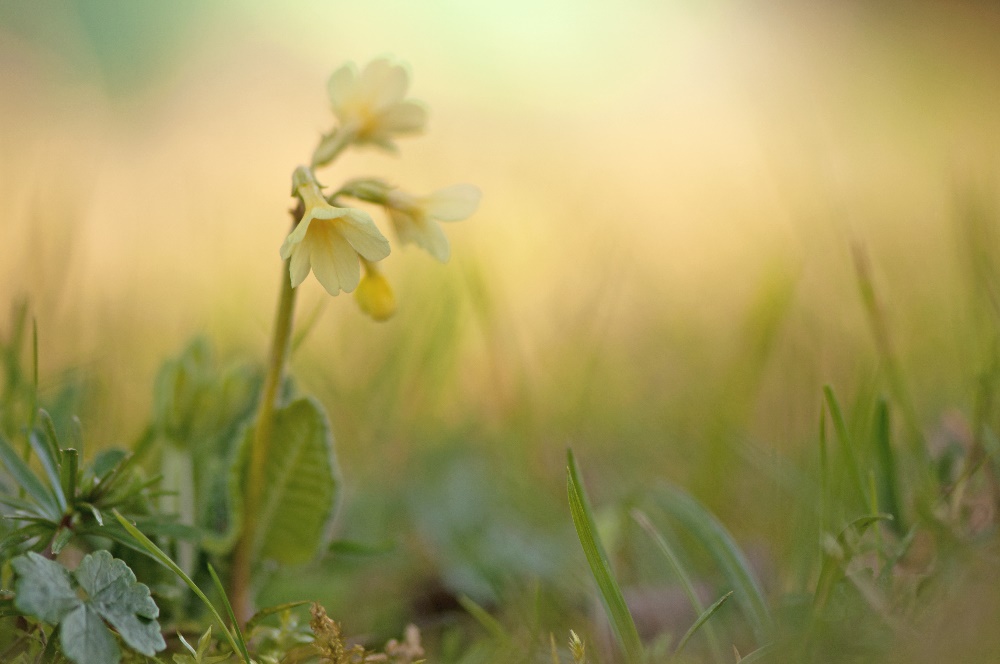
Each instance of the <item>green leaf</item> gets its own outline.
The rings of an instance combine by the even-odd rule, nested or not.
[[[339,494],[340,477],[334,451],[332,434],[324,410],[315,400],[304,397],[275,412],[272,436],[256,523],[253,550],[255,559],[271,559],[284,564],[305,563],[315,556],[325,539],[327,523],[333,514]],[[254,436],[252,428],[246,436]]]
[[[727,530],[706,507],[685,492],[669,485],[663,485],[656,495],[657,504],[680,522],[698,539],[713,558],[725,577],[728,585],[734,589],[734,598],[747,618],[759,643],[766,642],[771,626],[770,614],[761,589],[747,559]]]
[[[629,611],[620,588],[612,572],[609,560],[599,536],[590,505],[579,477],[579,473],[572,450],[567,450],[568,495],[571,513],[576,530],[587,560],[598,586],[601,599],[618,642],[630,664],[637,664],[643,660],[643,647],[633,619]]]
[[[71,660],[80,664],[117,664],[121,658],[120,650],[112,635],[105,625],[100,615],[89,606],[81,604],[66,616],[60,624],[60,643],[63,653]]]
[[[77,664],[116,664],[120,659],[120,650],[104,622],[111,625],[131,648],[150,657],[166,647],[156,620],[159,611],[146,586],[139,582],[123,560],[115,559],[106,550],[86,555],[71,577],[63,566],[32,552],[15,559],[11,563],[18,575],[15,604],[19,610],[60,628],[60,641],[64,654]],[[73,579],[82,591],[82,598],[73,586]]]
[[[36,553],[30,552],[12,560],[11,564],[18,576],[16,588],[15,606],[21,611],[49,624],[57,624],[71,611],[81,605],[83,601],[75,594],[68,572],[63,566]]]
[[[100,616],[113,626],[128,645],[138,652],[150,656],[166,647],[156,620],[159,610],[152,598],[148,587],[138,582],[134,574],[123,560],[113,559],[108,551],[99,551],[85,557],[75,572],[77,580],[90,597],[89,603]]]

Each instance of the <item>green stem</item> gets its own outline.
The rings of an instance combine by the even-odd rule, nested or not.
[[[244,491],[243,520],[241,534],[235,549],[230,581],[230,596],[236,615],[241,623],[250,619],[254,611],[252,594],[250,587],[255,523],[254,519],[263,486],[274,421],[274,413],[289,353],[295,300],[295,293],[289,277],[289,263],[285,260],[282,270],[281,287],[268,366],[257,416],[250,452],[248,481]],[[293,228],[301,217],[301,210],[295,210]]]

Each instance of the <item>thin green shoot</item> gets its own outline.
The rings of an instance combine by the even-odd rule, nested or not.
[[[247,662],[251,661],[244,637],[235,614],[226,594],[225,589],[214,568],[211,564],[208,564],[208,570],[218,593],[230,619],[232,626],[232,630],[235,634],[235,638],[241,654]]]
[[[240,647],[227,627],[225,621],[208,598],[186,573],[164,552],[115,509],[113,514],[125,530],[140,543],[145,550],[156,560],[179,576],[185,583],[206,606],[219,624],[228,641],[233,652],[238,653],[242,656],[245,664],[252,664],[250,659]]]
[[[579,471],[572,450],[567,450],[568,495],[573,522],[592,573],[598,586],[600,598],[607,614],[614,633],[628,664],[638,664],[643,661],[643,646],[633,619],[629,611],[620,588],[612,572],[609,560],[599,536],[588,499],[579,476]]]
[[[674,655],[678,656],[692,636],[703,626],[708,629],[707,621],[732,597],[735,591],[729,591],[714,603],[706,610],[702,612],[694,623],[683,636],[675,650]],[[719,661],[723,661],[721,657],[721,649],[719,652]]]
[[[697,594],[690,576],[685,569],[676,553],[660,532],[654,526],[646,514],[637,509],[633,509],[630,513],[633,519],[647,533],[667,559],[697,615],[706,616],[706,611]],[[714,629],[711,625],[705,625],[705,632],[715,660],[721,664],[727,661],[723,653]],[[689,638],[694,633],[692,628],[685,637]],[[679,653],[684,641],[675,651]],[[732,590],[726,597],[732,596]],[[694,623],[700,626],[699,622]]]
[[[842,410],[831,386],[825,385],[823,389],[825,400],[833,422],[834,429],[839,440],[845,466],[851,481],[863,505],[867,505],[867,493],[862,479],[859,465],[854,452],[853,442],[849,433]]]
[[[458,599],[459,604],[492,636],[498,640],[508,642],[510,638],[506,631],[499,621],[472,599],[465,595],[461,595]]]
[[[657,504],[671,516],[681,522],[696,538],[715,561],[729,585],[735,592],[735,600],[740,606],[759,643],[767,642],[771,634],[771,616],[760,585],[747,559],[729,532],[707,508],[685,492],[668,484],[663,484],[655,495]]]
[[[264,608],[256,612],[252,618],[245,624],[245,631],[251,632],[255,626],[265,619],[271,616],[292,609],[312,603],[307,600],[299,601],[289,602]]]

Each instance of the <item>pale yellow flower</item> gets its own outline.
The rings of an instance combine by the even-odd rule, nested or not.
[[[354,294],[360,309],[376,321],[385,321],[395,313],[396,303],[394,294],[388,281],[375,265],[367,261],[362,261],[365,272]]]
[[[425,196],[415,196],[399,190],[390,191],[385,204],[400,242],[415,244],[429,252],[433,257],[442,262],[446,262],[450,255],[450,247],[447,238],[437,222],[462,221],[474,213],[481,199],[481,191],[471,184],[457,184],[445,188]]]
[[[328,93],[332,109],[340,124],[339,131],[351,136],[353,141],[358,144],[371,143],[392,151],[396,149],[391,139],[395,136],[415,133],[422,130],[427,120],[426,108],[414,101],[404,99],[409,83],[407,71],[400,65],[391,63],[386,59],[375,59],[359,72],[353,63],[348,63],[334,72],[328,83]]]
[[[341,290],[349,292],[357,288],[360,278],[359,257],[372,261],[381,260],[390,254],[388,240],[380,232],[367,212],[352,208],[339,208],[329,204],[309,169],[299,166],[293,175],[293,194],[302,200],[305,212],[301,220],[285,240],[280,251],[281,258],[290,261],[290,276],[292,287],[296,287],[302,283],[311,270],[330,295],[337,295]]]

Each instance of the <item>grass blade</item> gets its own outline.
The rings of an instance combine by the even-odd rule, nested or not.
[[[510,640],[508,635],[499,621],[473,600],[465,595],[461,595],[458,599],[459,604],[483,626],[494,638],[506,642]]]
[[[875,449],[878,458],[879,484],[879,501],[894,518],[890,524],[897,534],[903,535],[907,529],[902,519],[900,494],[896,462],[891,442],[891,422],[888,403],[884,399],[880,399],[877,405],[876,416]]]
[[[823,559],[813,601],[814,610],[818,611],[825,607],[834,586],[843,577],[845,568],[853,556],[854,552],[850,550],[849,539],[854,533],[858,537],[862,537],[869,527],[880,521],[889,521],[893,519],[892,515],[876,513],[859,517],[850,522],[835,539],[828,535],[828,544],[823,553]]]
[[[173,560],[116,510],[113,510],[113,514],[125,530],[137,540],[152,557],[179,576],[185,583],[206,606],[213,615],[222,629],[234,653],[239,653],[244,659],[244,664],[252,664],[249,656],[245,654],[245,643],[241,649],[228,628],[225,621],[207,597],[193,581]]]
[[[681,522],[702,544],[716,562],[734,593],[734,598],[746,617],[759,643],[767,642],[771,626],[771,617],[760,586],[748,561],[728,531],[707,508],[685,492],[669,485],[662,485],[656,496],[656,503],[671,516]]]
[[[857,459],[854,453],[853,444],[842,411],[831,386],[825,384],[823,391],[826,403],[830,412],[836,434],[839,441],[843,457],[843,461],[851,481],[863,505],[868,506],[867,493],[865,489]]]
[[[72,503],[76,494],[76,485],[78,473],[79,459],[77,450],[71,448],[61,451],[62,462],[60,466],[61,477],[60,478],[62,490],[68,502]]]
[[[232,624],[232,629],[235,633],[235,638],[241,653],[247,663],[251,661],[245,640],[234,612],[226,594],[224,587],[212,565],[208,563],[208,570],[219,594]]]
[[[273,615],[305,605],[310,604],[309,600],[298,601],[290,602],[264,608],[256,612],[252,618],[246,624],[246,631],[251,632],[255,626],[265,619]]]
[[[637,509],[632,509],[631,514],[632,518],[640,525],[655,542],[670,564],[697,615],[702,616],[706,613],[704,608],[696,593],[692,580],[673,549],[644,513]],[[727,661],[723,653],[714,630],[711,625],[706,625],[706,635],[715,660],[721,664]],[[679,653],[682,646],[680,644],[674,653]],[[685,639],[694,633],[693,627]]]
[[[19,486],[40,505],[46,516],[53,521],[58,522],[62,514],[57,501],[53,493],[47,489],[41,480],[21,458],[2,436],[0,436],[0,460],[6,467],[8,471]]]
[[[600,598],[607,614],[614,634],[629,664],[639,664],[643,658],[643,647],[634,622],[625,602],[622,592],[612,573],[608,557],[600,540],[594,520],[592,510],[579,477],[579,471],[572,450],[567,450],[568,495],[571,513],[577,533],[589,565],[599,589]]]
[[[674,656],[679,655],[688,641],[698,630],[703,625],[707,622],[722,605],[732,597],[735,591],[729,591],[707,609],[701,613],[695,622],[683,636],[675,650]]]
[[[739,664],[751,664],[755,662],[762,662],[774,651],[774,647],[772,645],[768,644],[757,649],[739,659]]]

